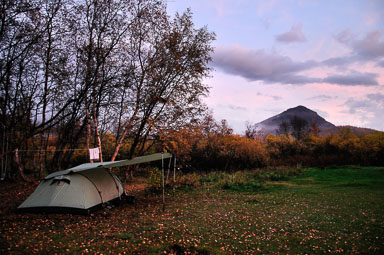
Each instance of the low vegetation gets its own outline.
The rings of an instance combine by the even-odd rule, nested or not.
[[[343,128],[337,133],[320,136],[312,130],[300,140],[288,134],[247,137],[233,134],[231,130],[224,121],[219,124],[212,120],[190,129],[183,129],[161,133],[144,146],[147,154],[162,151],[168,151],[177,157],[178,167],[183,168],[183,171],[226,172],[244,171],[248,169],[265,168],[276,168],[280,166],[301,167],[319,167],[347,165],[380,166],[384,165],[384,132],[376,132],[365,134],[356,134],[349,128]],[[42,166],[38,164],[38,151],[20,152],[20,168],[14,166],[13,171],[7,171],[6,179],[11,180],[17,179],[19,171],[14,170],[21,169],[29,179],[37,179]],[[88,161],[88,152],[84,150],[73,153],[67,167],[74,166]],[[115,137],[109,132],[102,140],[104,147],[104,155],[112,155]],[[56,149],[53,140],[51,150],[46,152],[44,165],[49,166]],[[128,158],[130,145],[133,140],[129,140],[121,149],[121,154],[119,158]],[[44,170],[44,175],[59,168],[52,167]],[[86,147],[84,141],[80,141],[82,147]]]
[[[339,132],[321,136],[313,130],[299,140],[289,134],[273,135],[249,137],[231,134],[228,128],[219,125],[216,129],[212,130],[207,134],[200,130],[188,131],[184,130],[167,135],[171,137],[167,148],[174,153],[187,164],[193,168],[210,170],[212,169],[230,171],[259,168],[270,166],[293,166],[302,165],[308,167],[322,167],[336,165],[350,165],[354,164],[371,165],[375,165],[379,166],[384,165],[384,132],[378,132],[366,134],[354,134],[350,128],[342,128]]]
[[[384,168],[351,166],[319,169],[309,168],[301,170],[286,168],[282,169],[246,171],[229,173],[215,172],[204,174],[189,174],[178,178],[178,188],[173,192],[172,186],[167,187],[166,204],[164,210],[161,201],[161,193],[144,192],[137,194],[135,205],[123,204],[116,208],[101,210],[89,216],[50,214],[15,214],[16,206],[34,189],[27,185],[6,184],[1,186],[1,226],[0,253],[95,253],[158,254],[162,253],[225,254],[234,252],[279,254],[283,253],[302,254],[307,253],[384,254]]]

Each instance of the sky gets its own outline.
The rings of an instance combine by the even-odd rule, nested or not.
[[[213,43],[215,50],[212,55],[213,59],[210,65],[213,69],[211,76],[202,81],[212,89],[205,101],[216,120],[226,119],[237,134],[244,134],[246,122],[257,123],[282,112],[287,109],[301,105],[315,111],[321,116],[335,125],[351,125],[384,131],[384,1],[380,0],[211,0],[168,0],[167,4],[170,17],[177,12],[182,13],[189,7],[193,14],[193,19],[196,29],[205,26],[216,34],[216,39]]]

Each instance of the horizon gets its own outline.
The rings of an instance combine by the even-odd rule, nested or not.
[[[257,123],[301,104],[316,112],[323,118],[337,126],[348,125],[384,131],[384,124],[381,118],[384,113],[384,18],[381,14],[384,10],[384,2],[376,0],[366,1],[279,1],[215,0],[208,3],[200,0],[176,0],[167,2],[169,15],[191,9],[196,27],[208,26],[208,30],[216,33],[216,40],[213,44],[215,49],[211,65],[214,69],[209,78],[203,81],[211,87],[210,94],[205,101],[216,120],[226,119],[235,132],[240,134],[244,133],[246,122]]]

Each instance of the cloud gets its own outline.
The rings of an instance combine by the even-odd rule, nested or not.
[[[323,102],[328,101],[337,97],[326,95],[317,95],[319,96],[314,96],[306,99],[309,100],[314,100],[321,101]]]
[[[284,33],[276,36],[276,41],[284,43],[303,42],[307,41],[306,40],[306,38],[302,31],[302,26],[301,24],[297,24],[299,25],[292,26],[290,31]]]
[[[323,79],[323,82],[328,83],[341,85],[354,86],[358,85],[369,86],[374,86],[378,85],[376,78],[379,75],[372,73],[351,73],[353,74],[343,75],[332,75],[327,77]]]
[[[263,25],[266,30],[269,30],[270,26],[270,22],[269,19],[263,19],[262,21]]]
[[[384,60],[382,59],[384,56],[384,45],[383,32],[378,30],[372,31],[366,34],[362,39],[358,39],[356,35],[352,34],[349,29],[345,29],[339,33],[334,36],[334,39],[340,43],[345,45],[350,48],[351,52],[350,54],[343,56],[330,58],[323,61],[319,64],[331,67],[341,67],[345,68],[354,63],[371,62],[376,62],[376,66],[380,67],[384,67]]]
[[[218,47],[215,51],[213,58],[213,65],[227,73],[240,76],[250,81],[262,81],[268,83],[274,83],[298,85],[302,85],[310,83],[328,83],[345,86],[354,86],[358,85],[369,86],[379,85],[376,79],[378,75],[373,73],[358,73],[356,72],[345,75],[330,75],[325,78],[311,77],[300,74],[302,72],[325,64],[314,61],[296,62],[290,58],[271,52],[267,52],[263,50],[253,50],[240,46],[230,46],[228,47]]]
[[[334,36],[335,40],[347,46],[351,49],[352,53],[349,55],[335,58],[331,58],[324,61],[323,60],[323,64],[330,66],[339,66],[361,61],[379,61],[384,55],[384,46],[383,31],[375,30],[368,33],[361,39],[359,39],[351,33],[349,29],[346,29]]]
[[[384,67],[384,60],[382,60],[378,62],[377,65],[377,66],[382,67]]]
[[[344,44],[348,44],[355,36],[351,33],[349,29],[344,29],[344,30],[335,35],[334,38],[339,42]]]
[[[322,62],[323,65],[330,66],[343,66],[348,65],[355,62],[359,61],[359,58],[355,56],[345,56],[341,57],[336,57],[327,59]]]
[[[276,101],[282,100],[282,97],[278,96],[271,96],[272,99]]]
[[[384,104],[384,94],[378,93],[374,94],[368,94],[367,97],[369,99],[379,103]]]
[[[380,19],[381,15],[380,13],[376,12],[369,12],[364,15],[364,23],[368,26],[373,26],[377,24]]]
[[[251,81],[261,80],[270,83],[297,84],[304,84],[310,82],[315,82],[313,79],[303,76],[297,74],[298,72],[310,69],[317,65],[316,61],[295,62],[288,57],[283,56],[276,53],[270,53],[263,50],[253,50],[240,46],[231,46],[229,47],[220,47],[215,50],[213,61],[213,65],[228,73],[241,76]]]
[[[262,16],[269,12],[274,10],[277,3],[277,1],[275,0],[270,0],[268,1],[261,1],[258,5],[257,14],[258,16]]]
[[[324,118],[328,118],[329,116],[328,112],[324,111],[320,109],[312,109],[322,117]]]
[[[276,101],[282,100],[283,98],[279,96],[269,95],[258,92],[257,94],[258,96],[262,96],[271,98]]]
[[[353,41],[352,45],[353,49],[357,55],[365,59],[375,59],[379,58],[384,57],[384,40],[380,40],[383,34],[381,31],[376,30],[369,33],[361,40],[357,40]]]
[[[218,0],[220,1],[213,1],[214,7],[218,16],[221,17],[232,13],[233,11],[233,9],[230,9],[227,2],[223,0]]]
[[[383,101],[384,97],[384,94],[379,93],[375,94],[369,94],[364,98],[360,99],[350,98],[343,104],[348,108],[349,113],[354,115],[356,118],[360,119],[364,126],[371,127],[376,127],[380,130],[384,130],[384,122],[382,121],[382,117],[384,113],[384,105]]]
[[[230,104],[221,104],[217,105],[218,108],[222,108],[229,109],[235,111],[247,111],[247,108],[243,107]]]
[[[358,100],[353,98],[349,98],[345,103],[345,105],[349,107],[349,108],[348,112],[352,114],[356,114],[358,110],[361,110],[369,108],[372,105],[370,101],[366,100]]]

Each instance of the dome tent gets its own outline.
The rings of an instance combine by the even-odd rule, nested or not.
[[[30,196],[17,208],[22,212],[48,212],[69,213],[88,214],[102,207],[106,203],[120,200],[125,194],[124,187],[118,177],[112,173],[109,169],[113,167],[118,167],[148,162],[165,158],[170,158],[172,154],[166,153],[158,153],[147,156],[139,157],[129,160],[124,160],[112,162],[88,163],[84,164],[62,171],[55,172],[45,177]]]

